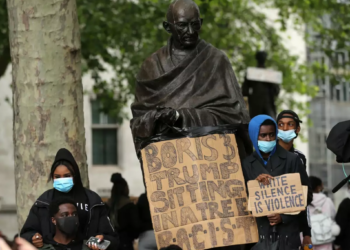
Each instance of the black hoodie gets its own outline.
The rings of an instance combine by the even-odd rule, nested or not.
[[[55,166],[57,162],[64,161],[69,162],[72,167],[74,174],[73,172],[74,185],[71,191],[65,193],[58,191],[54,189],[53,195],[53,199],[66,198],[71,199],[75,201],[78,208],[78,211],[80,226],[82,230],[86,227],[86,224],[88,220],[89,212],[89,201],[84,189],[82,182],[78,165],[75,160],[71,152],[64,148],[61,148],[57,153],[54,161],[51,168],[51,175],[55,170],[56,166]]]
[[[119,242],[118,236],[111,224],[106,207],[99,196],[94,192],[83,187],[78,166],[71,153],[66,149],[59,149],[52,167],[53,168],[56,162],[63,160],[70,162],[74,172],[74,187],[69,193],[65,194],[54,189],[51,189],[43,193],[37,200],[32,207],[25,223],[21,231],[20,236],[30,242],[35,233],[40,233],[44,239],[45,239],[55,234],[55,228],[49,214],[49,204],[55,199],[62,196],[67,196],[72,198],[78,203],[79,213],[79,220],[82,212],[85,219],[84,224],[81,228],[85,240],[86,240],[97,235],[104,235],[104,239],[111,241],[111,245],[107,249],[117,249]],[[80,205],[84,202],[84,206]],[[87,206],[85,210],[85,202]]]

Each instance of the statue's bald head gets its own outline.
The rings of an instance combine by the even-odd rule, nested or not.
[[[194,1],[190,0],[175,0],[169,7],[167,14],[167,22],[163,22],[164,29],[173,35],[174,46],[180,48],[190,48],[196,46],[199,39],[199,34],[203,21],[200,17],[200,12],[198,6]]]
[[[174,0],[170,5],[168,9],[167,16],[167,21],[171,23],[178,21],[173,19],[175,18],[176,20],[178,16],[185,16],[189,17],[195,15],[199,18],[200,18],[200,11],[198,6],[194,1],[190,0]]]

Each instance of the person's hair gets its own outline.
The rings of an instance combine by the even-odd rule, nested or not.
[[[55,217],[53,216],[59,212],[59,206],[63,204],[71,204],[78,210],[76,203],[71,199],[67,198],[59,198],[52,201],[49,206],[49,213],[50,217]]]
[[[60,160],[62,161],[57,161],[53,166],[51,169],[49,177],[47,182],[49,182],[53,179],[54,173],[57,167],[61,165],[62,165],[68,168],[68,169],[71,173],[73,177],[74,181],[75,179],[75,173],[73,168],[70,162],[69,162],[65,160]],[[77,183],[76,180],[75,183]]]
[[[261,125],[261,126],[266,125],[264,126],[268,125],[271,125],[275,127],[276,126],[275,122],[269,119],[265,120]]]
[[[309,179],[311,186],[312,190],[315,191],[316,191],[316,188],[320,186],[322,186],[322,180],[319,178],[314,176],[310,176]]]
[[[126,181],[122,176],[120,173],[116,173],[111,176],[111,181],[113,185],[111,192],[111,198],[110,202],[111,210],[110,208],[111,213],[110,216],[113,223],[116,227],[118,225],[117,221],[118,215],[118,210],[120,205],[120,201],[123,196],[129,196],[126,192],[128,185]]]
[[[177,245],[169,245],[171,246],[161,248],[160,250],[182,250],[182,248]]]
[[[264,64],[266,62],[268,54],[266,53],[268,52],[262,51],[258,51],[255,56],[256,59],[259,64]]]

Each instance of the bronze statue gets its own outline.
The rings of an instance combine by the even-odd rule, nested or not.
[[[275,101],[278,96],[280,89],[280,85],[265,80],[261,81],[247,79],[247,76],[242,86],[242,90],[243,96],[248,96],[248,101],[250,117],[252,118],[258,115],[265,114],[270,116],[276,119],[276,108]],[[265,64],[267,59],[267,52],[263,51],[259,51],[256,53],[257,67],[262,69],[266,68]]]
[[[230,124],[242,125],[237,134],[237,142],[241,158],[253,151],[250,142],[246,129],[249,122],[249,117],[239,85],[228,58],[224,53],[198,37],[203,23],[198,6],[192,0],[177,0],[170,5],[167,14],[167,21],[162,24],[164,28],[171,36],[166,46],[161,48],[145,60],[137,77],[135,100],[131,107],[133,116],[131,127],[136,149],[139,157],[140,145],[136,138],[147,138],[160,133],[166,133],[169,126],[181,128],[211,126]]]

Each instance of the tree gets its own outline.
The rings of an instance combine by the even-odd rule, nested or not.
[[[202,37],[215,46],[226,51],[229,56],[241,83],[245,67],[255,65],[254,52],[263,45],[266,50],[272,52],[268,65],[284,72],[283,86],[286,93],[298,93],[312,96],[316,94],[317,88],[310,86],[311,73],[335,76],[334,72],[319,63],[312,65],[298,64],[298,56],[291,56],[289,50],[283,46],[278,31],[285,32],[287,20],[292,19],[295,26],[302,31],[306,23],[313,28],[322,41],[317,44],[312,40],[308,39],[309,49],[316,49],[330,56],[340,48],[349,51],[349,31],[349,4],[338,4],[347,0],[303,0],[299,1],[289,0],[196,0],[200,7],[205,20],[203,29]],[[99,95],[103,102],[103,110],[119,118],[120,123],[127,115],[122,111],[132,98],[134,89],[135,76],[143,60],[159,48],[164,45],[168,36],[162,29],[161,23],[164,19],[166,10],[171,0],[140,0],[136,1],[128,0],[109,1],[91,0],[77,0],[78,8],[78,14],[81,30],[83,64],[84,72],[92,75],[95,81],[94,91]],[[0,57],[8,60],[0,60],[0,77],[9,62],[7,43],[4,39],[7,35],[6,22],[6,8],[0,9]],[[258,10],[262,7],[271,7],[277,9],[280,17],[278,21],[281,25],[281,30],[277,30],[266,22],[267,17]],[[300,109],[307,111],[307,106],[292,99],[282,99],[292,108],[296,106]],[[334,26],[328,27],[323,25],[323,16],[330,15]],[[102,76],[107,69],[115,72],[115,77],[106,81]],[[331,41],[337,41],[337,49],[328,46]],[[0,0],[0,4],[5,5],[5,0]],[[305,38],[310,38],[307,33]]]
[[[323,55],[329,60],[328,64],[321,60],[310,65],[312,71],[317,78],[329,77],[333,85],[337,85],[344,80],[350,82],[350,74],[349,70],[350,62],[350,1],[348,0],[329,0],[321,1],[317,0],[307,1],[284,1],[282,0],[274,1],[272,5],[270,0],[263,0],[269,2],[270,6],[274,7],[280,10],[280,19],[283,25],[288,18],[293,17],[295,26],[302,28],[305,23],[309,25],[305,35],[308,43],[308,49],[311,51],[316,51]]]
[[[81,66],[80,35],[75,0],[47,0],[43,1],[31,0],[7,0],[10,43],[12,63],[13,88],[14,150],[18,223],[21,228],[28,214],[29,209],[40,194],[52,186],[46,182],[53,160],[58,149],[65,147],[72,151],[81,169],[81,174],[84,185],[88,187],[88,177],[85,148],[85,136],[83,110],[83,92],[81,80]]]

